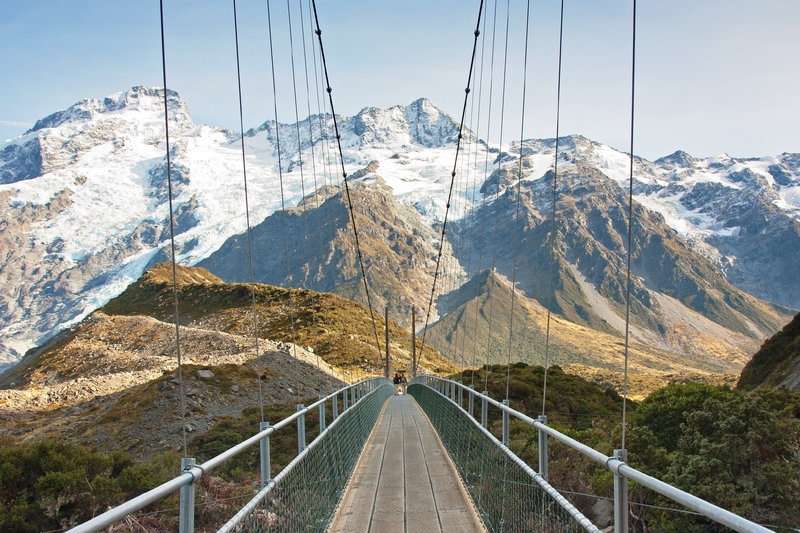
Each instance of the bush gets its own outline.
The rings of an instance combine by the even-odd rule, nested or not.
[[[18,443],[6,438],[0,440],[0,531],[38,531],[69,527],[90,518],[106,508],[117,504],[157,485],[160,480],[150,464],[134,465],[129,455],[121,451],[106,455],[84,447],[53,440],[47,440],[32,444]]]
[[[685,422],[688,415],[702,408],[706,400],[710,398],[729,398],[735,396],[730,388],[697,383],[689,383],[677,384],[673,383],[650,394],[636,409],[633,416],[633,424],[649,427],[660,445],[669,451],[675,450],[682,433],[682,426]]]
[[[688,415],[678,446],[678,453],[667,471],[666,480],[702,498],[757,522],[796,527],[798,504],[800,500],[800,420],[773,409],[763,397],[770,396],[770,391],[755,391],[750,393],[708,398],[700,409]]]

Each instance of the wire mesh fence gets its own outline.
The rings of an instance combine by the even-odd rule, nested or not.
[[[588,520],[579,521],[564,499],[538,475],[456,405],[428,387],[414,383],[409,388],[409,392],[423,409],[438,433],[457,469],[488,531],[509,533],[526,531],[561,532],[598,531]]]
[[[250,532],[290,532],[323,531],[332,519],[358,459],[386,400],[394,393],[394,388],[388,384],[383,385],[354,405],[330,424],[322,434],[307,447],[279,474],[272,480],[229,522],[219,531]]]

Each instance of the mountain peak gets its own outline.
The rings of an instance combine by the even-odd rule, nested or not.
[[[406,108],[423,110],[427,112],[435,112],[437,115],[444,112],[430,100],[426,97],[422,97],[415,100],[409,104]]]
[[[68,108],[58,111],[39,120],[33,126],[26,134],[49,128],[54,128],[65,124],[90,120],[99,114],[109,113],[128,108],[143,110],[163,109],[164,89],[141,86],[135,86],[128,90],[115,93],[102,99],[94,98],[86,98],[81,100]],[[167,89],[167,96],[170,108],[174,112],[189,115],[185,104],[176,91]]]
[[[696,160],[689,154],[682,150],[678,150],[673,153],[655,160],[656,165],[673,167],[677,166],[691,168],[695,166]]]
[[[394,106],[387,109],[366,106],[353,117],[345,118],[342,122],[342,129],[349,130],[357,137],[348,142],[352,145],[361,148],[389,145],[394,149],[415,145],[427,148],[439,147],[455,143],[458,134],[459,126],[456,121],[426,98],[420,98],[405,106]]]

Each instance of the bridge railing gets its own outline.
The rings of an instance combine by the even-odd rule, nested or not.
[[[440,385],[454,391],[451,382],[431,382],[432,387],[423,385],[419,380],[412,380],[408,391],[417,401],[433,425],[458,471],[486,529],[491,532],[515,533],[528,531],[570,533],[590,532],[599,533],[600,530],[541,476],[521,460],[506,446],[507,442],[501,442],[483,425],[477,423],[459,404],[464,395],[449,397],[432,388]]]
[[[195,487],[199,480],[213,470],[256,445],[260,448],[261,491],[219,531],[258,530],[296,530],[295,523],[303,523],[315,531],[327,514],[332,515],[363,447],[387,398],[394,393],[394,386],[384,378],[369,378],[339,389],[307,406],[299,404],[296,412],[273,425],[263,422],[258,433],[199,465],[191,458],[181,460],[182,474],[167,482],[73,528],[68,533],[97,532],[158,501],[180,491],[179,526],[180,533],[191,533],[194,529],[195,505]],[[297,426],[298,455],[273,478],[271,473],[270,435],[293,424]],[[306,443],[305,416],[315,410],[319,412],[319,435],[310,443]],[[313,462],[326,465],[312,472],[308,464]],[[331,419],[326,415],[330,406]]]
[[[505,401],[501,402],[490,398],[487,391],[479,392],[472,387],[453,380],[427,375],[417,377],[410,383],[423,386],[435,394],[437,398],[449,404],[473,425],[479,427],[495,441],[497,447],[501,449],[523,468],[527,467],[531,478],[538,483],[540,478],[548,479],[548,439],[553,439],[606,468],[614,477],[614,491],[613,508],[615,533],[628,532],[628,480],[633,481],[717,523],[739,532],[766,533],[772,531],[766,528],[641,472],[627,465],[625,450],[618,450],[610,457],[548,426],[545,417],[532,418],[508,406]],[[536,429],[538,433],[538,474],[508,448],[510,426],[512,417]],[[495,438],[487,429],[489,405],[502,412],[502,442]],[[468,486],[474,473],[462,472]],[[597,531],[594,525],[582,524],[587,531]],[[423,399],[419,404],[426,410]],[[574,519],[579,520],[578,516],[570,512]],[[454,451],[448,447],[449,454],[453,455]],[[480,409],[477,419],[474,412]],[[476,505],[480,506],[481,502],[475,501]],[[490,522],[486,526],[493,529]],[[511,490],[519,490],[518,486]]]

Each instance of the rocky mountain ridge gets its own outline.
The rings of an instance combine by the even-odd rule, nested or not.
[[[367,305],[350,222],[347,201],[343,186],[330,186],[315,194],[310,194],[295,207],[274,213],[250,230],[253,256],[261,259],[253,266],[256,281],[274,285],[300,287],[319,291],[332,292]],[[416,210],[397,201],[381,176],[378,160],[351,175],[350,191],[372,305],[379,314],[388,303],[393,309],[415,307],[426,310],[438,252],[438,228],[428,225]],[[212,255],[198,263],[229,282],[247,282],[250,278],[247,235],[241,234],[230,238]],[[462,282],[466,279],[463,270],[453,257],[450,242],[444,242],[442,277],[454,277]],[[284,229],[289,237],[288,258],[290,270],[287,274],[287,255],[273,252],[284,248]],[[410,327],[410,313],[405,313],[398,319],[404,327]],[[432,321],[438,319],[437,304],[433,304]]]
[[[75,323],[119,293],[150,266],[169,257],[166,159],[164,154],[163,89],[136,87],[100,100],[91,98],[39,121],[28,133],[0,145],[0,196],[4,204],[0,226],[0,245],[4,254],[0,269],[0,356],[0,370],[19,360],[26,351]],[[245,230],[244,193],[239,137],[229,131],[193,123],[184,102],[172,90],[168,93],[178,260],[192,265],[209,256],[229,237]],[[348,170],[354,171],[378,156],[389,159],[403,148],[415,153],[391,160],[401,170],[411,186],[406,198],[419,194],[412,183],[431,184],[438,190],[443,186],[434,181],[447,175],[445,159],[449,159],[449,144],[457,129],[452,120],[424,98],[407,107],[398,106],[387,112],[369,108],[356,117],[342,120]],[[270,136],[270,122],[246,135],[251,223],[258,224],[281,206],[277,154]],[[300,166],[298,154],[287,151],[283,171],[287,205],[294,205],[315,188],[338,184],[323,175],[323,169],[335,168],[327,131],[332,122],[327,114],[321,127],[312,117],[305,122],[317,127],[315,160],[307,154]],[[280,124],[282,150],[292,150],[291,136],[297,133],[294,125]],[[424,193],[426,209],[434,213],[444,201]],[[310,166],[319,168],[319,176],[310,177]],[[307,170],[304,184],[299,177],[304,166]]]
[[[122,291],[150,265],[167,258],[166,173],[163,140],[163,90],[137,87],[102,100],[88,99],[39,121],[29,132],[0,146],[0,196],[4,202],[0,234],[3,261],[0,265],[1,367],[19,360],[25,351],[72,325]],[[800,156],[792,154],[753,159],[720,156],[701,160],[679,151],[653,162],[636,159],[635,198],[648,220],[655,211],[676,235],[668,241],[705,257],[715,277],[785,306],[800,306],[800,283],[793,274],[800,248]],[[410,230],[414,250],[388,253],[390,271],[381,273],[379,260],[373,264],[376,287],[395,275],[400,264],[426,264],[434,246],[423,224],[435,229],[444,212],[458,124],[428,101],[424,99],[385,110],[367,107],[354,117],[340,117],[345,166],[350,175],[377,160],[378,168],[364,172],[361,185],[377,184],[386,200],[414,209],[421,217],[402,231]],[[179,262],[196,265],[245,229],[239,136],[229,131],[193,123],[177,93],[168,93]],[[321,114],[301,121],[301,136],[310,127],[315,144],[298,143],[296,125],[267,122],[245,134],[253,227],[279,211],[280,201],[275,132],[280,134],[287,205],[296,205],[315,190],[338,186],[338,160],[330,141],[330,115]],[[482,188],[490,203],[496,182],[502,193],[515,178],[513,160],[521,150],[524,157],[524,184],[532,206],[547,196],[545,174],[553,167],[554,139],[530,140],[498,150],[465,131],[465,146],[471,155],[462,161],[465,175],[455,186],[451,221],[463,218],[462,227],[481,209],[482,199],[472,191]],[[594,203],[590,194],[616,196],[612,185],[627,183],[627,155],[577,135],[559,140],[563,171],[571,164],[577,180],[584,172],[594,185],[583,193],[586,205]],[[424,273],[415,273],[418,279],[399,292],[395,286],[383,290],[380,298],[417,303]],[[563,266],[564,279],[574,278],[584,293],[602,292],[584,267],[576,269],[586,279],[566,271],[578,265],[571,256]],[[609,332],[617,328],[603,323],[593,306],[582,304],[586,318],[573,306],[572,318]],[[764,337],[779,327],[778,319],[755,319],[754,328]],[[288,274],[299,287],[311,279],[302,271],[307,260],[294,259],[298,267]],[[724,327],[746,335],[743,319],[724,319]],[[394,222],[365,213],[385,235],[392,232],[385,225]],[[448,262],[454,271],[477,269],[461,260]],[[328,242],[343,244],[345,235],[328,229]],[[542,225],[530,219],[528,243]],[[716,300],[715,307],[723,315],[732,302]],[[609,203],[594,209],[601,219],[608,216]],[[642,319],[658,331],[658,323],[644,314]],[[548,213],[542,204],[535,209],[542,218]],[[437,304],[444,310],[448,305],[441,297]]]
[[[485,188],[502,187],[491,203],[477,208],[457,224],[456,232],[464,232],[455,253],[462,262],[469,257],[481,256],[482,243],[491,241],[495,253],[483,254],[484,260],[473,263],[472,277],[479,269],[494,266],[501,275],[511,279],[515,252],[517,256],[517,283],[523,294],[542,303],[552,302],[552,310],[573,322],[618,335],[624,331],[625,283],[625,253],[627,237],[627,199],[623,191],[606,174],[582,161],[559,166],[553,289],[548,295],[550,254],[549,243],[552,212],[548,191],[552,190],[553,172],[547,171],[537,179],[535,160],[523,166],[523,178],[520,184],[520,235],[515,245],[514,226],[506,224],[494,228],[493,219],[510,220],[515,216],[517,193],[509,177],[516,169],[516,163],[509,163],[493,174]],[[662,215],[636,203],[633,218],[631,307],[633,339],[653,347],[681,353],[701,353],[703,346],[690,346],[686,341],[723,340],[745,352],[752,351],[769,332],[777,330],[791,315],[790,309],[760,301],[732,286],[706,257],[698,253],[668,225]]]

